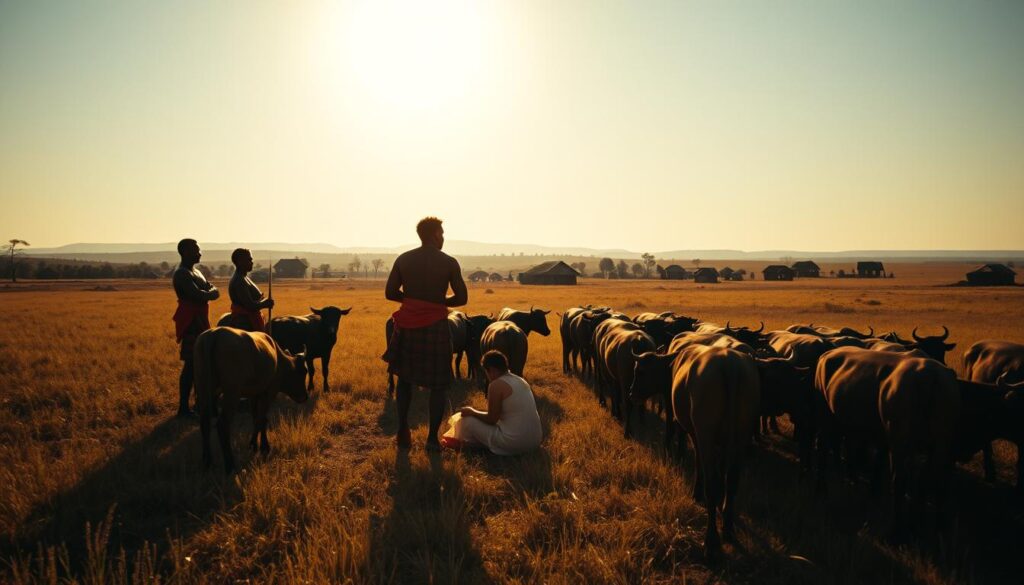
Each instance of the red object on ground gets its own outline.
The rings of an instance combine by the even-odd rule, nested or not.
[[[414,329],[428,326],[448,317],[448,309],[445,305],[411,298],[406,298],[402,303],[400,308],[392,316],[396,328]]]
[[[179,299],[177,308],[172,318],[175,323],[176,329],[176,340],[180,343],[184,337],[189,327],[194,321],[198,320],[199,330],[195,333],[197,334],[210,328],[209,313],[209,308],[207,303],[196,303]]]
[[[266,324],[261,311],[257,310],[253,311],[236,304],[231,304],[231,315],[238,315],[248,317],[253,327],[253,331],[265,332],[266,328]]]

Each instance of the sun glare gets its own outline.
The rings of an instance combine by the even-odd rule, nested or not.
[[[339,49],[354,83],[367,98],[393,109],[417,111],[447,106],[474,92],[486,66],[487,49],[490,20],[484,12],[486,4],[464,0],[433,0],[429,2],[385,0],[361,3],[348,13]]]

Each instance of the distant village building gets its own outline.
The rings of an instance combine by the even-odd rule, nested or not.
[[[790,267],[783,265],[770,265],[763,269],[763,280],[770,281],[792,281],[795,276],[795,271]]]
[[[820,268],[814,261],[798,261],[792,265],[792,269],[794,272],[796,277],[811,277],[813,278],[820,277]]]
[[[972,271],[967,273],[967,283],[973,286],[1011,286],[1015,284],[1015,280],[1016,272],[1003,264],[991,263],[982,266]]]
[[[664,279],[673,280],[683,280],[692,278],[692,274],[679,265],[674,264],[664,268]]]
[[[861,278],[884,278],[885,274],[883,263],[876,261],[862,261],[857,263],[857,276]]]
[[[295,258],[290,259],[282,259],[277,261],[274,266],[274,276],[281,278],[306,278],[309,270],[309,264],[305,259]]]
[[[730,267],[725,267],[719,271],[719,275],[722,279],[727,280],[731,280],[733,275],[736,272]]]
[[[581,274],[576,270],[563,261],[549,261],[533,267],[525,272],[520,273],[518,279],[521,284],[528,285],[573,285],[577,284],[577,278]]]
[[[744,281],[744,274],[738,271],[733,271],[726,280],[733,281]]]
[[[491,282],[500,282],[504,280],[504,279],[501,274],[497,273],[492,273],[488,276],[488,280]]]
[[[718,283],[719,272],[714,267],[703,267],[697,269],[694,273],[694,280],[699,283]]]
[[[489,275],[486,271],[481,270],[473,272],[469,275],[468,279],[472,282],[484,282],[488,279]]]

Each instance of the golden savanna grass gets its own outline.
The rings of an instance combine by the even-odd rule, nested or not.
[[[352,306],[333,354],[330,394],[318,391],[302,406],[279,396],[270,425],[271,455],[255,458],[247,450],[250,417],[237,417],[234,446],[243,470],[227,478],[218,466],[202,471],[197,423],[173,419],[179,363],[170,318],[175,300],[168,284],[113,283],[116,291],[93,291],[94,283],[26,284],[0,292],[0,431],[0,521],[4,582],[221,582],[792,583],[1018,582],[1024,568],[1020,553],[1024,506],[1010,495],[1015,448],[999,443],[999,482],[989,486],[980,479],[978,459],[960,468],[954,481],[957,519],[947,533],[924,535],[911,546],[893,549],[880,536],[885,524],[885,499],[837,480],[827,496],[816,496],[797,468],[790,439],[774,435],[752,452],[740,487],[739,542],[718,566],[707,567],[700,556],[705,512],[691,500],[692,454],[680,465],[664,457],[658,415],[646,413],[639,440],[624,440],[621,428],[580,380],[562,375],[557,316],[551,313],[552,337],[531,336],[526,376],[533,384],[546,434],[541,452],[512,459],[449,453],[430,458],[421,446],[425,438],[425,395],[413,403],[414,449],[404,455],[393,447],[394,405],[385,395],[383,322],[394,306],[384,301],[380,282],[276,283],[277,314],[305,314],[310,305]],[[525,287],[513,284],[472,285],[468,313],[489,313],[502,307],[563,309],[581,303],[607,304],[629,313],[670,309],[707,320],[781,328],[797,321],[898,331],[907,336],[915,325],[933,334],[945,323],[958,346],[947,359],[960,372],[962,352],[974,341],[991,337],[1024,342],[1024,289],[979,290],[936,286],[962,275],[926,265],[896,266],[897,280],[832,280],[786,283],[586,282],[576,287]],[[451,403],[483,405],[482,393],[460,381],[450,392]],[[214,316],[228,307],[225,300],[213,304]]]

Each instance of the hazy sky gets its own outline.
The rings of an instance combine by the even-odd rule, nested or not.
[[[923,1],[573,2],[557,0],[368,2],[0,1],[0,239],[23,238],[38,247],[76,242],[170,241],[189,235],[204,241],[318,241],[344,245],[393,245],[414,240],[414,222],[426,213],[441,216],[450,239],[660,250],[687,248],[781,249],[1024,248],[1024,1]]]

